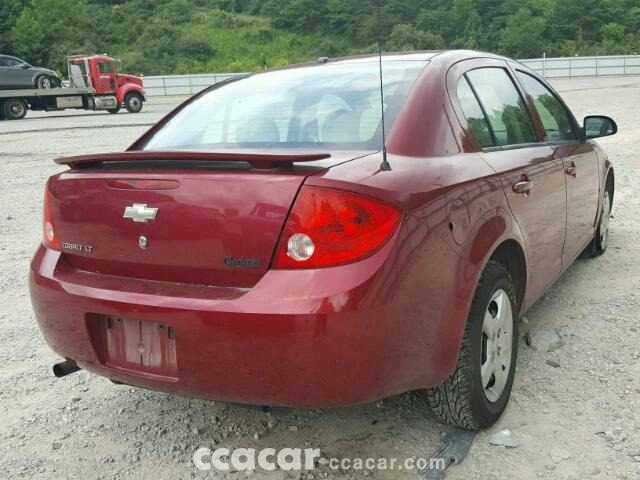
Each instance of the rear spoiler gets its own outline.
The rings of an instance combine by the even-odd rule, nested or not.
[[[331,158],[330,153],[299,153],[283,152],[257,153],[253,151],[239,151],[206,152],[202,151],[129,151],[113,153],[96,154],[56,158],[55,163],[61,165],[67,165],[72,169],[78,169],[110,162],[137,162],[154,161],[225,162],[246,162],[259,169],[269,169],[300,162],[308,162]]]

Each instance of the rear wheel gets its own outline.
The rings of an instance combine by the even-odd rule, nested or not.
[[[11,120],[17,120],[21,119],[25,117],[28,109],[27,103],[21,99],[15,98],[5,100],[1,107],[2,114],[6,119]]]
[[[137,113],[141,111],[143,104],[143,96],[136,92],[127,94],[124,100],[124,104],[126,109],[129,113]]]
[[[441,385],[428,391],[428,401],[433,411],[441,420],[463,428],[480,429],[489,427],[496,422],[506,408],[512,387],[517,357],[518,330],[516,293],[510,276],[506,268],[498,262],[490,261],[482,274],[475,293],[464,334],[457,366],[452,375]]]

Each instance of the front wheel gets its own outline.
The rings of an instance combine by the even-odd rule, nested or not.
[[[38,77],[36,81],[36,87],[39,89],[48,89],[53,88],[54,83],[52,77],[45,75],[41,75],[43,76]]]
[[[609,237],[609,226],[611,214],[612,194],[608,187],[603,194],[602,203],[602,207],[599,224],[595,236],[595,244],[594,255],[602,255],[607,249]]]
[[[129,113],[137,113],[141,111],[143,104],[143,96],[136,92],[127,94],[124,100],[124,104],[126,109]]]
[[[608,178],[607,185],[602,197],[601,204],[602,204],[599,223],[593,238],[582,253],[580,258],[587,258],[596,257],[604,254],[607,249],[609,238],[610,221],[613,195],[613,185],[612,178]]]
[[[119,104],[118,106],[114,108],[108,109],[107,110],[109,113],[114,114],[118,113],[120,111],[121,107]]]
[[[427,397],[432,410],[441,420],[463,428],[474,429],[488,428],[496,422],[502,414],[509,400],[514,377],[517,358],[518,335],[517,306],[515,289],[508,271],[501,263],[490,261],[482,274],[473,299],[467,322],[457,365],[451,376],[441,385],[428,391]]]

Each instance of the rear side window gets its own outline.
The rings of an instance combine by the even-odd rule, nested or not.
[[[525,144],[538,142],[532,122],[523,100],[510,77],[504,69],[490,67],[470,71],[466,75],[476,93],[480,103],[486,113],[488,121],[495,138],[496,145],[501,146]]]
[[[527,93],[532,99],[539,114],[547,135],[548,142],[575,140],[577,139],[570,116],[566,109],[551,91],[537,79],[528,74],[518,71],[517,76]]]
[[[457,90],[457,95],[468,124],[474,135],[480,144],[482,148],[487,148],[495,146],[487,120],[477,99],[466,78],[464,76],[459,79]]]

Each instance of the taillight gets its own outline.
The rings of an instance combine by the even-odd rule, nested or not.
[[[383,246],[394,232],[402,217],[402,211],[396,207],[379,200],[353,193],[321,187],[303,186],[295,202],[279,241],[274,262],[274,268],[311,268],[335,266],[360,260],[372,254]]]
[[[51,194],[48,185],[45,188],[44,202],[43,227],[43,244],[48,248],[59,251],[61,250],[60,241],[56,229],[56,225],[51,206]]]

